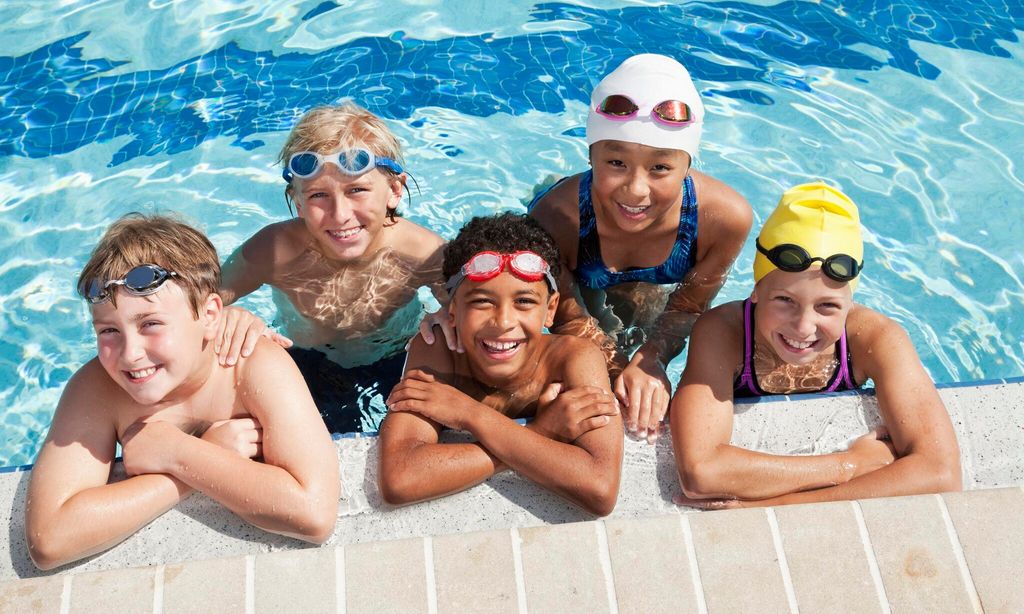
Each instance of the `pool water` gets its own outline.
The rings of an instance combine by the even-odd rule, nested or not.
[[[697,167],[731,185],[751,201],[758,226],[787,186],[827,177],[858,202],[867,232],[866,269],[857,300],[898,320],[909,332],[930,374],[940,383],[1024,375],[1024,256],[1017,245],[1024,232],[1024,43],[1024,8],[1020,3],[970,0],[939,8],[929,3],[837,2],[491,2],[465,1],[309,2],[66,1],[56,4],[20,0],[0,6],[0,387],[0,466],[32,462],[67,378],[96,352],[86,309],[72,283],[107,224],[127,211],[179,211],[204,229],[224,257],[260,227],[288,216],[275,156],[295,119],[311,106],[350,98],[385,118],[403,143],[406,161],[420,187],[402,213],[449,238],[472,215],[523,208],[538,183],[586,168],[584,126],[589,90],[612,67],[633,53],[658,52],[676,56],[691,70],[709,111]],[[741,299],[751,288],[752,236],[717,301]],[[275,312],[266,288],[242,302],[270,321]],[[682,357],[672,364],[673,380],[683,365]]]

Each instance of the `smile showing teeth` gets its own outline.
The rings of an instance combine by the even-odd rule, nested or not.
[[[786,344],[791,347],[799,350],[806,349],[814,345],[814,341],[804,342],[800,342],[787,337],[783,335],[780,335]]]
[[[352,237],[359,233],[362,229],[361,225],[360,227],[344,230],[328,230],[327,233],[332,237],[336,239],[347,239]]]
[[[635,207],[631,207],[620,203],[620,207],[630,214],[636,215],[641,213],[646,210],[646,206]]]
[[[506,352],[516,348],[521,343],[517,341],[482,341],[483,346],[489,351],[494,352]]]
[[[129,377],[134,380],[143,379],[153,374],[157,371],[157,367],[149,367],[144,369],[128,371]]]

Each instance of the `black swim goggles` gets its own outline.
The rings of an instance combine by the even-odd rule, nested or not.
[[[105,282],[95,279],[88,282],[82,294],[90,304],[97,304],[102,303],[110,299],[112,293],[109,287],[114,286],[123,286],[126,292],[135,296],[145,296],[150,295],[158,291],[165,281],[173,277],[178,277],[177,273],[165,269],[155,264],[141,264],[131,269],[122,279],[110,280]]]
[[[828,277],[839,282],[849,282],[856,278],[863,269],[863,260],[859,264],[855,258],[846,254],[836,254],[825,258],[813,257],[801,246],[793,244],[780,244],[767,251],[760,243],[759,240],[755,240],[757,250],[764,255],[778,269],[787,272],[800,272],[806,270],[815,262],[822,262],[822,272]]]

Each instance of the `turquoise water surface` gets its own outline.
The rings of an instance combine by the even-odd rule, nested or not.
[[[288,216],[275,156],[296,118],[312,106],[351,98],[385,118],[403,143],[406,162],[421,187],[403,213],[449,237],[472,215],[522,207],[538,182],[585,169],[584,121],[590,87],[624,58],[641,51],[674,55],[690,69],[709,109],[698,167],[732,185],[751,201],[759,224],[788,185],[827,177],[858,201],[867,231],[866,269],[857,299],[899,320],[908,329],[931,375],[941,383],[1024,375],[1024,257],[1018,246],[1024,233],[1024,61],[1024,9],[1019,2],[902,3],[862,2],[498,2],[464,1],[266,2],[152,2],[5,2],[0,9],[0,397],[6,405],[0,424],[0,466],[32,462],[65,382],[95,351],[87,309],[73,291],[74,279],[106,225],[127,211],[179,211],[206,231],[224,257],[261,226]],[[751,288],[752,237],[718,300],[741,299]],[[275,311],[265,289],[243,302],[270,321]]]

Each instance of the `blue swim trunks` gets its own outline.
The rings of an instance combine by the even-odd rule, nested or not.
[[[376,432],[387,411],[384,401],[401,378],[405,361],[405,352],[399,352],[370,365],[345,368],[330,360],[324,353],[317,350],[294,347],[287,350],[303,375],[318,409],[330,433]]]

